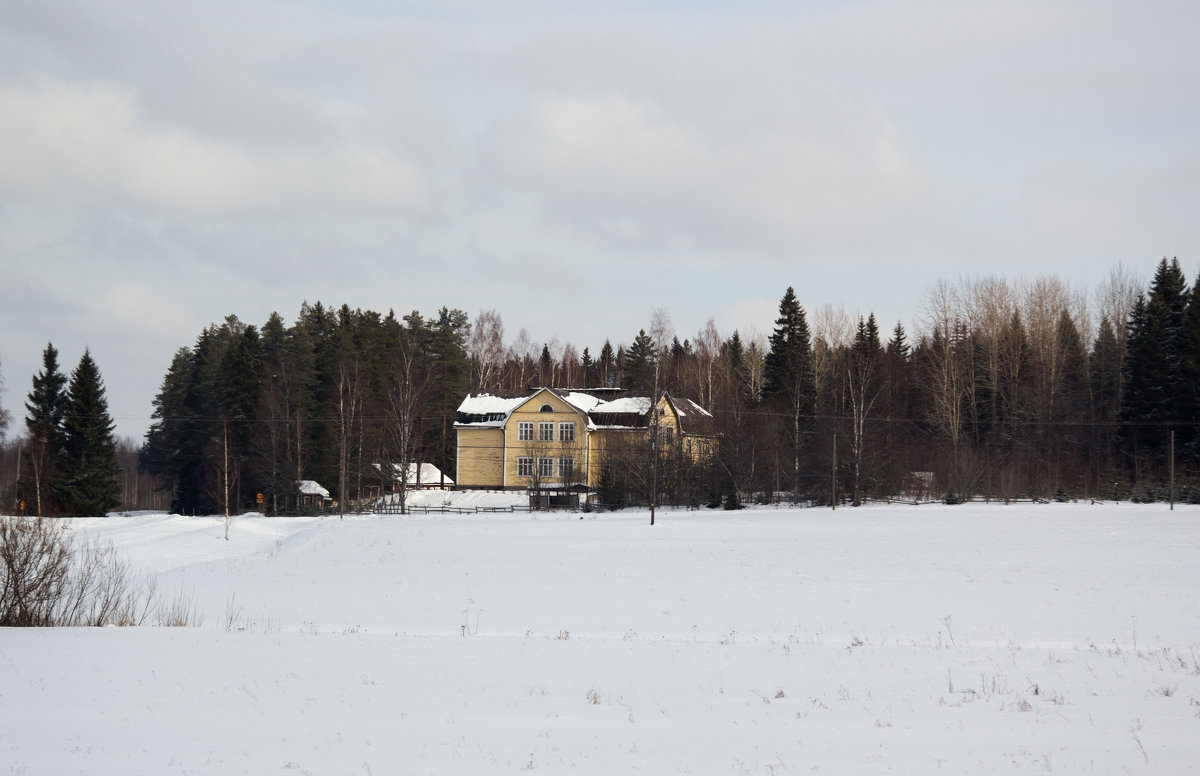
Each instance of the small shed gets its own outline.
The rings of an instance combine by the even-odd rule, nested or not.
[[[332,505],[331,493],[317,482],[312,480],[302,480],[297,483],[300,504],[302,507],[317,508],[328,507]]]

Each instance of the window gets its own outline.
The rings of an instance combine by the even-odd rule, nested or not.
[[[538,422],[538,442],[554,442],[554,422]]]
[[[533,435],[534,423],[530,421],[520,421],[518,424],[518,441],[533,441]]]
[[[560,458],[558,461],[558,478],[564,482],[571,482],[574,478],[574,458]]]
[[[538,466],[538,476],[541,478],[549,478],[553,476],[554,464],[554,458],[543,458],[539,457],[537,462]]]
[[[517,470],[518,476],[527,477],[533,476],[533,459],[529,457],[517,457]]]
[[[540,407],[539,412],[544,413],[551,413],[555,411],[553,406],[549,404],[544,404]]]
[[[574,422],[563,422],[559,424],[559,442],[574,442],[575,438],[575,426]]]

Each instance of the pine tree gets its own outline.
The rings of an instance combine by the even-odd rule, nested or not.
[[[432,421],[429,447],[433,452],[434,462],[442,472],[455,472],[456,449],[453,425],[456,409],[469,389],[470,363],[466,348],[471,329],[468,316],[461,310],[441,307],[436,320],[430,323],[429,355],[434,373],[429,415]]]
[[[655,364],[657,357],[652,340],[642,328],[625,354],[622,375],[622,387],[627,390],[645,394],[649,394],[654,389],[654,376]]]
[[[779,305],[779,316],[775,322],[775,328],[769,339],[769,347],[765,363],[765,375],[764,396],[769,397],[796,395],[810,413],[815,404],[815,388],[812,359],[811,335],[807,324],[805,312],[798,302],[792,287],[788,288]]]
[[[43,370],[34,376],[32,387],[25,405],[28,414],[26,418],[27,440],[25,445],[27,462],[34,503],[31,505],[40,517],[55,513],[54,495],[63,453],[64,439],[64,416],[67,404],[67,378],[59,370],[57,350],[49,343],[43,353]]]
[[[1104,473],[1111,467],[1114,435],[1113,424],[1117,421],[1120,406],[1121,386],[1121,355],[1115,332],[1108,318],[1102,317],[1089,360],[1091,388],[1092,456]]]
[[[1200,414],[1200,278],[1198,278],[1188,296],[1180,342],[1180,389],[1178,393],[1178,414],[1181,420],[1192,421]],[[1200,435],[1190,421],[1179,424],[1180,437],[1178,441],[1181,448],[1185,449],[1193,462],[1200,461]]]
[[[597,387],[597,373],[596,365],[591,356],[588,347],[585,347],[582,353],[580,365],[583,377],[583,387],[588,388],[592,388]]]
[[[850,408],[851,430],[849,435],[850,455],[851,492],[855,505],[861,504],[865,482],[868,477],[867,466],[867,420],[875,409],[882,387],[879,380],[878,367],[882,352],[877,323],[872,312],[865,322],[860,316],[854,341],[847,360],[846,383]]]
[[[616,387],[618,375],[616,357],[610,342],[606,339],[601,349],[596,365],[600,387],[610,388]]]
[[[1139,297],[1131,311],[1123,372],[1120,444],[1125,452],[1135,457],[1134,464],[1138,467],[1154,459],[1165,450],[1170,430],[1189,418],[1181,413],[1190,402],[1184,363],[1185,324],[1187,319],[1188,290],[1184,276],[1177,260],[1169,261],[1164,257],[1157,268],[1148,297]]]
[[[550,353],[548,346],[544,344],[539,360],[538,369],[540,387],[555,387],[554,375],[555,371],[555,363],[553,358]]]
[[[57,491],[68,515],[103,515],[121,504],[121,493],[113,420],[110,416],[101,375],[89,351],[85,351],[71,377],[64,415],[62,473]]]
[[[182,514],[210,513],[212,509],[204,501],[203,463],[208,437],[202,430],[202,419],[196,412],[196,363],[192,349],[181,348],[175,355],[154,402],[151,425],[140,454],[140,465],[149,473],[170,483],[171,489],[170,510]]]
[[[775,322],[775,328],[769,339],[769,350],[766,356],[763,397],[787,417],[784,435],[791,450],[792,499],[798,498],[800,492],[802,451],[815,423],[816,387],[811,338],[804,311],[797,301],[792,286],[788,288],[779,305],[779,316]]]

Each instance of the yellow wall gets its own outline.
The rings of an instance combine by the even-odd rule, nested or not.
[[[456,481],[460,487],[525,488],[537,482],[543,487],[558,487],[566,484],[558,475],[559,458],[574,458],[574,475],[571,481],[598,487],[605,449],[644,439],[645,430],[603,429],[588,433],[587,417],[549,391],[540,391],[511,413],[505,428],[458,428],[458,467]],[[555,459],[551,477],[522,476],[517,473],[519,457],[530,457],[535,468],[539,457]],[[659,417],[659,429],[669,429],[673,445],[680,445],[678,418],[664,397],[657,406],[664,412]],[[706,453],[715,453],[716,439],[693,440],[691,450],[693,459],[698,460]],[[560,442],[560,430],[563,423],[575,423],[573,442]],[[554,423],[553,441],[539,440],[539,423]],[[521,422],[533,422],[533,441],[519,439]],[[551,411],[541,412],[542,405],[550,405]]]
[[[505,428],[506,462],[505,487],[527,487],[537,480],[542,487],[566,485],[558,475],[558,459],[563,458],[574,458],[574,474],[572,482],[586,482],[589,475],[587,417],[548,391],[540,391],[511,414]],[[539,457],[553,458],[555,462],[551,477],[525,477],[518,474],[518,457],[531,457],[535,468]],[[574,442],[559,442],[562,423],[574,423]],[[539,440],[539,423],[553,423],[553,440],[548,442]],[[520,440],[521,422],[533,422],[533,441]],[[546,413],[540,410],[546,404],[553,410]]]
[[[498,488],[501,484],[504,454],[503,447],[504,440],[502,428],[471,428],[457,428],[457,475],[455,479],[459,487],[483,487]]]

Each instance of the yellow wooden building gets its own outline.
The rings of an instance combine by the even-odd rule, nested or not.
[[[592,491],[597,487],[604,457],[645,441],[656,428],[662,450],[673,450],[697,460],[714,452],[711,414],[694,402],[664,394],[655,403],[647,396],[611,397],[611,388],[594,391],[560,391],[542,387],[519,397],[500,397],[488,394],[468,395],[458,408],[455,426],[457,437],[457,469],[455,479],[459,488]]]

